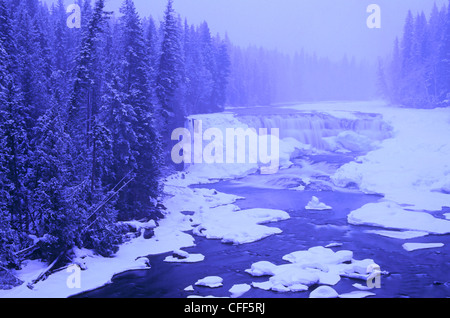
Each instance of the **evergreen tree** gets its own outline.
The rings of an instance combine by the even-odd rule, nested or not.
[[[440,48],[439,54],[438,73],[439,82],[438,87],[438,91],[439,99],[445,103],[446,105],[450,105],[450,42],[450,2],[447,8],[447,12],[445,16],[443,25],[442,44]]]
[[[164,20],[162,25],[163,35],[161,47],[159,66],[156,81],[156,94],[159,103],[162,120],[161,127],[164,133],[164,137],[170,140],[169,130],[179,124],[180,118],[184,118],[184,113],[180,111],[181,105],[175,98],[177,89],[180,85],[181,80],[180,76],[181,62],[181,53],[180,32],[178,22],[173,7],[173,0],[168,0]]]
[[[114,171],[114,183],[126,182],[131,179],[135,181],[129,185],[129,189],[119,194],[118,207],[121,219],[148,217],[156,206],[151,204],[152,200],[156,201],[160,194],[159,181],[160,176],[161,154],[160,138],[155,126],[155,110],[151,103],[151,89],[149,81],[150,73],[150,62],[147,55],[147,51],[142,24],[132,1],[125,0],[121,9],[123,15],[120,20],[121,28],[119,57],[121,57],[118,66],[121,76],[114,75],[111,79],[104,109],[107,123],[111,130],[113,135]]]

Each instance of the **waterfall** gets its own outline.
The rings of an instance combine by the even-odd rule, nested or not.
[[[346,132],[348,137],[350,132],[360,136],[366,140],[374,142],[383,140],[391,136],[391,127],[383,120],[382,116],[377,114],[353,113],[346,117],[334,116],[328,113],[310,112],[294,112],[296,113],[274,114],[265,114],[259,116],[255,114],[247,115],[243,114],[239,114],[237,118],[242,122],[255,129],[264,128],[280,128],[280,139],[293,138],[306,145],[310,145],[319,150],[330,150],[332,138],[343,137]]]

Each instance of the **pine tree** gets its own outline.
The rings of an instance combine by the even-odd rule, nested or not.
[[[156,94],[159,103],[162,121],[161,126],[163,132],[163,136],[170,138],[169,132],[177,123],[175,117],[181,118],[186,114],[180,113],[180,103],[175,98],[177,89],[180,85],[181,80],[180,75],[180,71],[182,64],[180,36],[180,32],[177,19],[173,7],[173,0],[168,0],[164,20],[162,25],[163,35],[161,46],[160,59],[156,82]]]
[[[147,47],[149,63],[149,80],[152,85],[155,83],[156,79],[159,60],[159,33],[155,24],[154,18],[150,17],[148,21],[147,27],[147,31],[145,37]],[[151,88],[154,90],[154,87]],[[154,94],[152,91],[152,95]]]
[[[439,81],[438,88],[438,92],[440,101],[444,101],[444,105],[450,105],[450,48],[450,2],[447,8],[447,13],[444,18],[443,29],[442,42],[439,53],[438,75]]]
[[[216,69],[214,79],[215,77],[215,88],[213,94],[213,105],[216,105],[216,111],[223,111],[227,98],[226,94],[228,82],[230,71],[231,63],[228,51],[228,45],[226,41],[222,41],[218,38],[216,45],[217,46],[216,53]]]
[[[116,118],[115,122],[121,126],[115,125],[114,131],[116,135],[115,141],[118,146],[114,148],[119,151],[116,164],[118,170],[116,174],[119,180],[129,174],[134,180],[127,191],[121,194],[120,209],[122,219],[145,217],[150,217],[149,212],[156,212],[156,205],[151,202],[156,202],[160,194],[160,188],[159,184],[161,160],[161,151],[160,136],[156,129],[155,116],[155,110],[152,104],[150,81],[150,62],[147,55],[147,51],[143,28],[132,0],[125,0],[121,9],[123,16],[120,21],[122,32],[120,38],[120,55],[122,59],[119,67],[123,78],[122,84],[118,78],[114,79],[117,89],[117,98],[113,99],[118,108],[116,116],[122,116],[122,124]]]
[[[184,83],[185,87],[185,102],[188,115],[189,114],[207,113],[210,106],[212,92],[214,83],[212,75],[206,64],[204,50],[199,32],[195,30],[194,26],[189,27],[186,21],[184,35],[185,69],[185,79]]]

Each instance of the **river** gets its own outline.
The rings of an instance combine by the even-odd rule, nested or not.
[[[272,224],[283,232],[250,244],[230,245],[196,236],[196,247],[183,249],[190,253],[199,253],[205,256],[205,261],[191,264],[165,263],[164,259],[168,254],[149,256],[152,268],[148,270],[130,271],[115,276],[110,284],[93,291],[81,294],[74,297],[129,298],[185,298],[192,295],[226,297],[230,296],[229,290],[233,285],[267,281],[267,277],[255,278],[244,272],[256,261],[269,261],[278,265],[285,263],[281,258],[286,254],[316,246],[324,246],[334,242],[342,243],[341,247],[332,248],[336,251],[342,249],[353,251],[355,260],[372,259],[388,274],[381,277],[381,288],[373,290],[377,297],[450,297],[450,252],[449,248],[428,249],[409,252],[401,247],[405,241],[366,232],[372,227],[350,225],[347,221],[348,214],[366,204],[380,200],[382,196],[365,194],[354,189],[340,191],[328,186],[328,176],[319,177],[302,191],[288,190],[296,185],[297,179],[293,177],[305,161],[312,165],[321,165],[333,170],[354,159],[361,153],[329,153],[325,155],[299,155],[290,169],[281,171],[275,176],[252,175],[239,180],[223,181],[214,184],[194,186],[246,197],[236,203],[241,209],[258,208],[280,209],[290,213],[291,219]],[[387,129],[375,114],[368,117],[376,119],[367,122],[367,116],[359,118],[355,121],[330,119],[323,115],[309,114],[308,122],[299,122],[297,114],[289,113],[287,137],[303,138],[302,142],[316,142],[315,147],[321,147],[319,140],[345,128],[360,132],[372,129],[371,136],[378,139],[387,138]],[[304,298],[309,296],[309,292],[281,293],[253,288],[243,296],[249,298]],[[194,293],[183,290],[205,276],[221,276],[225,286],[215,289],[196,287]],[[305,204],[315,195],[323,202],[333,207],[332,211],[306,211]],[[355,291],[353,284],[366,282],[343,277],[334,288],[339,294]],[[409,242],[440,242],[450,247],[450,236],[429,235]],[[250,117],[251,113],[247,112],[243,114],[252,120],[255,126],[267,126],[279,124],[280,117],[270,119]]]

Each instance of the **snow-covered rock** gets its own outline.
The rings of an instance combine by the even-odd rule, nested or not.
[[[251,286],[247,284],[235,284],[237,285],[233,285],[231,289],[229,291],[231,294],[231,298],[236,298],[240,297],[251,289]]]
[[[246,272],[255,277],[264,276],[273,276],[277,267],[277,266],[270,262],[266,261],[262,261],[252,264],[251,268],[246,270]]]
[[[305,207],[305,209],[310,210],[315,210],[319,211],[326,210],[330,210],[333,208],[329,206],[328,206],[320,201],[317,197],[313,196],[310,202]]]
[[[170,256],[167,256],[164,260],[165,262],[176,263],[193,263],[202,262],[205,258],[205,256],[201,254],[190,254],[186,252],[183,252],[181,257],[176,253]]]
[[[321,286],[312,291],[309,297],[310,298],[338,298],[339,294],[332,288],[328,286]]]
[[[303,291],[307,290],[309,286],[316,284],[333,286],[339,283],[342,277],[349,277],[361,279],[367,279],[370,273],[366,272],[369,266],[375,264],[372,259],[358,260],[353,259],[353,251],[343,250],[335,252],[328,248],[318,246],[305,250],[291,253],[284,256],[283,260],[290,262],[290,264],[276,265],[272,263],[264,261],[254,263],[246,272],[253,276],[271,276],[268,282],[253,283],[252,287],[280,292],[290,292]]]
[[[223,286],[223,280],[221,277],[217,276],[209,276],[199,280],[195,283],[196,286],[200,286],[212,288],[218,288]]]
[[[335,138],[335,142],[343,148],[352,152],[362,152],[366,153],[374,149],[374,141],[367,137],[359,134],[353,131],[346,131],[341,133]]]

